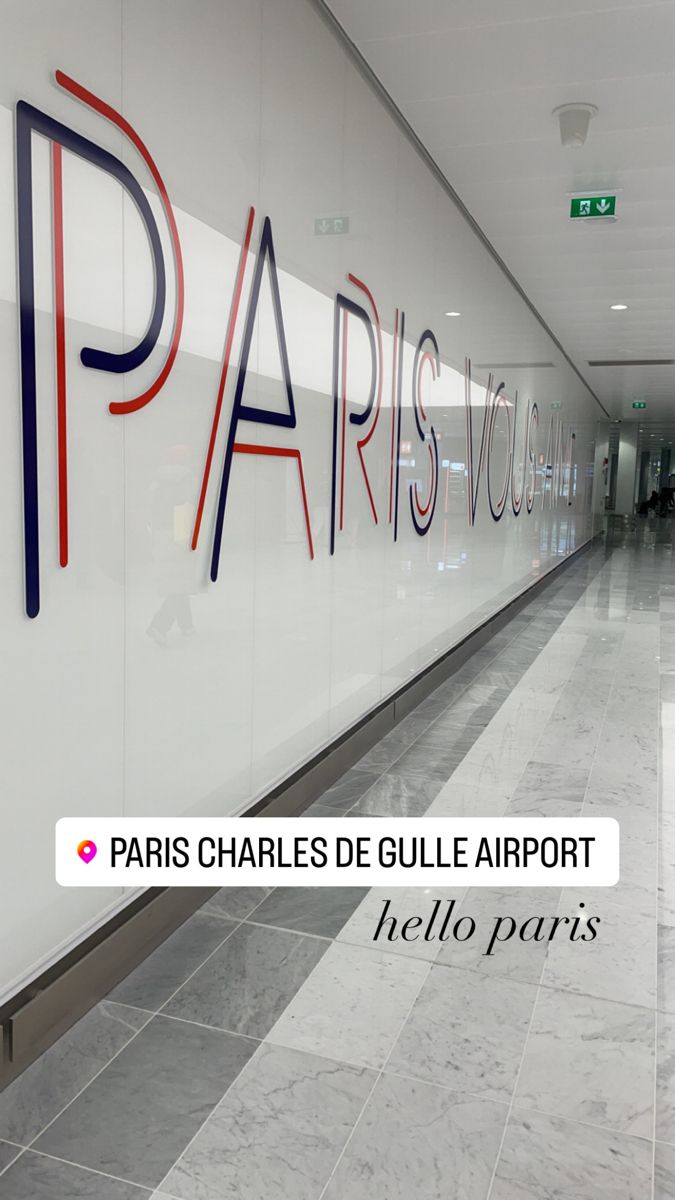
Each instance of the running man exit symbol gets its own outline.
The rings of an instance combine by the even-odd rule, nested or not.
[[[328,216],[315,218],[314,227],[315,235],[321,236],[347,234],[349,231],[349,216]]]
[[[571,219],[586,218],[614,217],[616,209],[616,195],[609,196],[575,197],[571,199],[569,215]]]

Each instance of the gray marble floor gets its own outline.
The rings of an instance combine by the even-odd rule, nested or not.
[[[479,815],[615,816],[622,830],[622,878],[615,889],[223,889],[0,1096],[0,1196],[5,1200],[610,1200],[675,1200],[675,575],[666,528],[657,544],[616,542],[583,555],[311,807],[315,816]],[[569,940],[572,921],[582,935],[591,916],[601,919],[595,941]],[[447,933],[473,921],[482,935],[462,941]],[[404,936],[401,920],[414,914],[422,920]],[[502,918],[493,942],[485,935]]]

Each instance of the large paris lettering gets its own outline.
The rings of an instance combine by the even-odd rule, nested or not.
[[[147,327],[135,346],[120,352],[85,345],[79,352],[84,368],[117,374],[132,372],[150,359],[166,322],[167,271],[158,227],[142,185],[123,160],[26,101],[19,101],[16,110],[16,172],[26,613],[32,618],[40,611],[40,543],[39,538],[35,288],[32,145],[34,135],[49,140],[52,158],[52,240],[53,246],[59,565],[65,567],[69,560],[68,517],[67,404],[63,168],[63,152],[73,154],[112,177],[133,201],[144,227],[153,266],[154,292]],[[249,261],[253,266],[219,486],[215,502],[210,578],[218,580],[228,499],[235,455],[293,459],[297,465],[298,501],[302,506],[310,559],[314,549],[302,454],[287,436],[298,424],[270,216],[265,216],[255,257],[251,253],[256,210],[249,208],[224,336],[223,356],[191,541],[193,551],[199,542]],[[373,485],[374,440],[382,408],[385,373],[384,334],[375,296],[363,280],[349,272],[349,292],[336,293],[333,323],[330,554],[334,555],[348,506],[362,505],[379,527],[384,504]],[[537,436],[540,418],[537,403],[507,394],[506,383],[488,374],[479,443],[474,447],[471,361],[466,359],[464,377],[468,523],[475,525],[483,475],[487,507],[494,522],[500,522],[509,506],[514,517],[533,511],[537,480]],[[391,420],[384,439],[389,458],[386,519],[396,543],[399,536],[402,431],[422,445],[423,474],[408,484],[411,527],[420,538],[428,535],[435,517],[439,483],[439,434],[424,398],[441,376],[441,353],[432,329],[425,329],[415,344],[409,393],[404,379],[405,313],[396,307],[391,325]],[[56,72],[56,81],[70,96],[116,126],[139,154],[158,191],[172,251],[176,297],[168,348],[151,384],[130,399],[108,405],[113,416],[131,414],[148,405],[165,385],[178,353],[184,314],[183,262],[177,226],[164,182],[149,151],[132,125],[109,105],[62,72]],[[280,412],[245,402],[249,362],[265,271],[269,282],[286,409]],[[554,412],[549,420],[541,503],[552,508],[564,497],[572,503],[574,431]],[[245,424],[274,428],[282,435],[273,443],[249,440],[240,432]],[[358,494],[349,497],[345,467],[349,455],[355,455]],[[360,378],[353,368],[366,338]],[[411,395],[411,415],[404,415],[403,394]],[[367,397],[353,403],[356,381]],[[497,458],[500,435],[504,435],[503,461]]]
[[[401,431],[403,364],[403,354],[405,334],[405,313],[396,309],[395,314],[392,365],[392,406],[390,452],[389,523],[394,523],[394,542],[398,540],[398,531]]]
[[[335,554],[336,526],[341,531],[344,525],[345,497],[345,465],[347,430],[348,424],[367,431],[356,442],[359,463],[374,523],[378,525],[378,516],[363,450],[374,434],[381,406],[383,366],[382,342],[379,316],[371,294],[362,282],[350,275],[349,280],[361,289],[370,301],[375,315],[377,332],[377,344],[372,322],[367,311],[348,296],[338,293],[335,300],[333,342],[333,401],[330,548],[331,555]],[[348,413],[347,385],[348,381],[348,341],[350,316],[359,321],[367,334],[370,351],[371,368],[367,402],[362,409]]]
[[[129,168],[115,155],[23,100],[16,104],[16,186],[22,428],[25,600],[27,616],[35,617],[40,609],[40,570],[37,411],[32,145],[34,133],[47,139],[52,146],[53,248],[57,423],[57,463],[60,567],[67,566],[69,558],[68,515],[67,409],[65,354],[65,307],[63,233],[62,156],[64,149],[116,179],[134,203],[146,231],[154,269],[154,297],[147,329],[136,345],[127,351],[117,352],[84,346],[79,353],[83,367],[117,374],[131,372],[146,361],[157,344],[164,317],[166,294],[166,273],[159,231],[143,189]],[[183,271],[178,233],[165,186],[152,158],[136,131],[120,114],[60,71],[56,73],[57,83],[76,98],[119,127],[140,153],[160,190],[171,236],[176,270],[176,310],[172,340],[164,365],[150,388],[132,400],[110,405],[111,413],[121,414],[143,408],[164,385],[177,353],[183,315]]]
[[[529,478],[526,493],[526,507],[529,515],[533,511],[536,482],[536,471],[535,432],[539,423],[538,404],[535,402],[529,411],[527,427],[527,455],[529,466]]]
[[[536,402],[533,406],[529,399],[522,426],[522,462],[520,476],[520,490],[516,491],[516,445],[518,433],[518,416],[519,396],[516,390],[514,400],[512,464],[511,475],[511,503],[514,516],[518,516],[522,508],[523,499],[525,499],[527,513],[531,513],[536,482],[536,462],[534,446],[534,435],[538,422],[538,410]]]
[[[419,536],[426,536],[431,526],[434,515],[438,489],[439,473],[439,462],[436,432],[425,411],[422,401],[422,375],[426,365],[431,372],[432,379],[436,380],[440,374],[440,356],[437,341],[432,331],[428,329],[422,333],[417,345],[413,367],[412,394],[413,411],[418,436],[421,442],[426,444],[429,458],[429,480],[426,503],[422,504],[417,481],[412,482],[409,493],[411,516],[414,529]],[[424,348],[428,342],[433,349]],[[430,426],[428,433],[424,430],[426,425]]]
[[[513,454],[511,438],[511,409],[505,393],[505,383],[502,382],[493,395],[489,423],[489,433],[487,441],[487,464],[486,471],[489,508],[494,521],[500,521],[505,511],[510,485],[512,490],[512,474]],[[496,499],[492,487],[492,462],[495,430],[500,407],[504,410],[507,425],[506,434],[506,442],[507,448],[503,484],[501,492]]]
[[[519,397],[516,391],[512,404],[507,398],[504,381],[494,387],[494,376],[490,373],[485,390],[485,404],[477,464],[474,455],[471,361],[467,358],[465,362],[465,397],[467,460],[467,490],[468,520],[470,527],[475,524],[481,477],[484,468],[487,479],[488,507],[493,518],[497,523],[503,517],[510,491],[512,513],[516,518],[520,515],[524,497],[527,514],[532,513],[536,484],[536,464],[535,441],[539,420],[538,404],[528,402],[522,429],[523,444],[521,473],[519,491],[516,481],[516,439],[518,431],[518,415]],[[506,415],[506,437],[507,451],[501,492],[497,495],[492,491],[491,455],[497,416],[501,407]],[[551,444],[551,432],[549,432],[549,449]],[[546,499],[542,491],[542,505]]]
[[[529,409],[529,402],[523,427],[522,462],[519,493],[516,490],[516,444],[518,429],[518,417],[519,395],[517,389],[514,396],[513,423],[513,439],[511,455],[512,459],[511,480],[511,505],[514,516],[518,516],[521,510],[525,489],[525,480],[527,468]]]
[[[495,398],[501,394],[505,386],[503,382],[494,389],[494,376],[490,372],[485,392],[485,402],[480,444],[477,464],[475,464],[473,442],[473,410],[471,392],[472,381],[471,362],[465,359],[465,397],[468,517],[470,527],[475,525],[478,497],[482,472],[488,460],[488,447],[494,434]],[[493,517],[495,515],[489,488],[489,469],[488,471],[488,498]]]
[[[314,558],[314,553],[301,452],[295,447],[242,442],[236,441],[239,423],[244,421],[286,429],[295,429],[297,421],[290,370],[270,218],[265,216],[247,311],[233,407],[229,427],[221,483],[217,502],[214,538],[211,561],[211,579],[215,582],[218,577],[224,522],[234,453],[293,458],[297,463],[310,557]],[[248,405],[243,401],[251,346],[258,309],[262,279],[265,265],[268,269],[277,338],[288,410],[284,413]]]

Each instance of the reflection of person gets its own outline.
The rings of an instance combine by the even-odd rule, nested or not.
[[[659,497],[657,492],[653,489],[649,500],[643,500],[638,509],[638,515],[646,516],[651,509],[655,511],[659,501]]]
[[[166,449],[164,461],[158,471],[151,491],[150,526],[156,583],[159,592],[164,598],[146,632],[160,647],[166,647],[168,634],[175,622],[184,636],[194,634],[190,597],[191,578],[188,546],[194,512],[193,505],[194,480],[189,464],[189,449],[182,445],[176,445]]]
[[[674,489],[668,486],[664,486],[661,491],[659,499],[660,503],[660,508],[659,515],[663,516],[667,515],[668,511],[673,508],[675,503],[674,498]]]

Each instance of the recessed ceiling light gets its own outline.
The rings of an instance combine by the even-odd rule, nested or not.
[[[443,314],[447,317],[458,317],[462,314],[458,311],[448,311]]]
[[[623,311],[628,309],[628,305],[620,303],[610,305],[610,309],[614,311]]]

